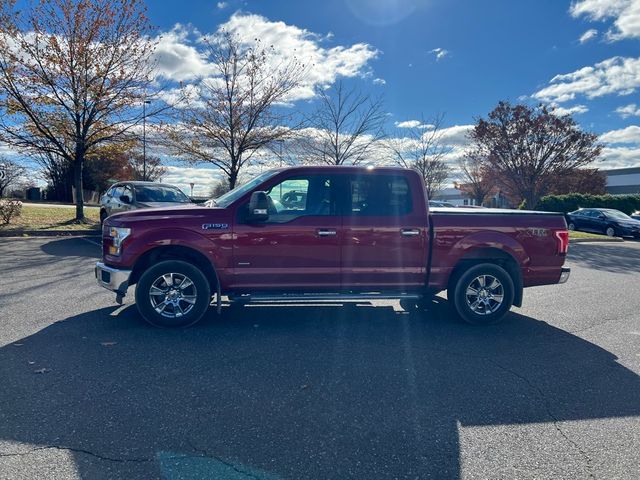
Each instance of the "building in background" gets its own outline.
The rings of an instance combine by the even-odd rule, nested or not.
[[[476,202],[462,189],[458,183],[457,186],[444,189],[435,195],[433,199],[450,203],[456,206],[476,205]],[[511,208],[513,207],[506,196],[495,186],[485,199],[482,206],[490,208]]]
[[[640,167],[632,167],[628,168],[624,168],[607,170],[599,170],[606,175],[606,189],[607,193],[615,195],[628,194],[640,194]]]

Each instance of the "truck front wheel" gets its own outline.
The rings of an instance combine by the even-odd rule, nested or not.
[[[201,319],[210,305],[211,296],[209,283],[203,273],[196,267],[188,262],[176,260],[169,260],[160,262],[151,267],[142,274],[136,287],[135,297],[138,310],[144,319],[151,324],[158,327],[188,327]]]
[[[503,318],[512,306],[514,298],[514,285],[511,277],[506,270],[499,266],[494,264],[485,263],[476,265],[463,272],[451,286],[448,291],[449,302],[453,304],[460,317],[468,323],[484,325],[497,323]]]

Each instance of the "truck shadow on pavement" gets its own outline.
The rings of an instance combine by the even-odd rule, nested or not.
[[[451,321],[445,302],[433,304],[426,318],[388,306],[250,306],[235,311],[227,307],[219,318],[212,309],[206,320],[182,332],[149,328],[138,318],[135,307],[106,308],[63,320],[29,337],[0,349],[1,405],[0,439],[21,443],[0,456],[25,458],[40,449],[64,449],[72,454],[81,478],[208,478],[212,479],[339,478],[461,478],[460,428],[541,423],[552,424],[545,467],[563,477],[586,478],[594,467],[584,449],[565,430],[564,421],[640,415],[640,382],[638,376],[618,363],[614,355],[580,338],[529,317],[513,314],[501,325],[478,329]],[[518,463],[517,453],[500,454],[501,445],[488,444],[466,455],[490,456],[508,469]],[[527,448],[540,448],[534,441]]]

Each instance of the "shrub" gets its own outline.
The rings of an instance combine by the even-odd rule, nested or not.
[[[10,224],[11,220],[21,215],[22,205],[21,201],[13,200],[0,200],[0,222],[5,225]]]
[[[607,208],[619,210],[627,214],[631,214],[636,211],[640,210],[640,195],[596,195],[574,193],[565,195],[551,195],[543,197],[536,207],[536,210],[559,212],[567,213],[582,208]]]

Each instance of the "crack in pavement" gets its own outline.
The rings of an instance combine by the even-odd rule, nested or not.
[[[210,458],[219,462],[235,471],[235,472],[252,479],[259,480],[263,480],[262,477],[256,475],[250,472],[248,472],[239,468],[233,463],[211,454],[205,449],[195,446],[191,440],[187,438],[186,441],[192,449],[196,452],[202,457]]]
[[[51,450],[51,449],[63,451],[69,451],[75,453],[81,453],[92,456],[100,460],[123,463],[131,462],[136,463],[152,462],[154,459],[144,458],[125,458],[127,457],[119,458],[106,456],[88,450],[77,448],[60,446],[58,445],[46,445],[44,446],[37,447],[25,452],[6,453],[0,452],[0,458],[5,457],[27,456],[45,450]]]
[[[592,460],[586,451],[585,451],[573,440],[568,436],[560,426],[561,421],[553,414],[550,402],[542,389],[523,375],[516,371],[504,366],[493,359],[482,355],[471,355],[465,352],[456,351],[437,348],[430,349],[450,355],[465,357],[488,362],[500,369],[518,378],[529,386],[529,388],[537,392],[538,396],[542,399],[546,413],[551,420],[557,432],[584,458],[589,478],[596,479],[595,474],[593,472]]]
[[[481,357],[483,358],[504,371],[509,373],[525,382],[530,388],[537,392],[539,396],[542,400],[547,414],[552,420],[554,427],[557,431],[574,449],[578,451],[580,455],[584,458],[589,478],[595,479],[596,478],[593,472],[592,460],[586,451],[585,451],[572,439],[568,436],[560,426],[560,421],[553,413],[548,399],[542,389],[520,373],[502,365],[489,358]]]

